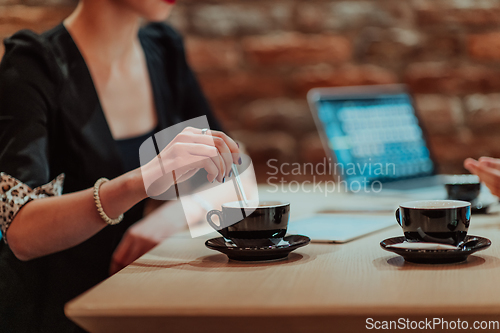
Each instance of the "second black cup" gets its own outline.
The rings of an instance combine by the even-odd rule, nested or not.
[[[452,176],[448,176],[446,180],[445,186],[448,195],[448,199],[453,200],[460,200],[464,201],[473,202],[479,196],[481,189],[481,185],[479,177],[475,175],[454,175]]]
[[[471,206],[469,202],[454,200],[429,200],[425,201],[417,201],[407,202],[400,205],[396,212],[396,218],[403,230],[406,239],[409,241],[434,242],[455,245],[457,245],[464,240],[467,234],[470,222]]]
[[[271,246],[280,242],[286,234],[289,219],[290,207],[290,203],[272,202],[263,202],[256,206],[251,207],[245,206],[240,202],[230,202],[222,205],[222,211],[216,210],[209,211],[207,214],[207,220],[209,224],[223,236],[231,241],[238,246],[243,247],[254,247]],[[217,215],[219,219],[219,225],[215,224],[212,219],[213,215]]]

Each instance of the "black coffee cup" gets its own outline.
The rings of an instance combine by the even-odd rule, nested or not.
[[[415,201],[403,203],[396,211],[396,218],[399,224],[402,228],[407,241],[434,242],[455,245],[457,245],[464,240],[467,234],[470,222],[471,208],[470,202],[454,200],[429,200],[427,201]]]
[[[472,202],[479,196],[481,189],[481,185],[479,177],[472,175],[455,175],[451,176],[448,176],[446,180],[445,186],[448,195],[448,199],[453,200],[458,200]]]
[[[248,207],[241,202],[230,202],[222,205],[222,211],[216,210],[208,211],[207,218],[208,223],[224,237],[240,247],[257,247],[270,246],[278,244],[286,234],[289,219],[290,207],[290,203],[272,202],[263,202],[258,205]],[[219,225],[215,224],[212,220],[213,215],[217,215],[219,219]]]

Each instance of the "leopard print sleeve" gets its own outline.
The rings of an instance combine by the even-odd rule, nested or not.
[[[0,229],[2,233],[4,241],[7,243],[6,232],[11,222],[22,207],[28,202],[36,199],[53,196],[58,196],[62,194],[64,179],[65,175],[61,174],[50,182],[46,184],[33,189],[15,178],[5,173],[0,172]]]

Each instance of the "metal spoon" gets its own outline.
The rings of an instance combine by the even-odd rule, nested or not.
[[[232,170],[235,177],[236,182],[238,187],[239,193],[240,191],[243,200],[246,206],[250,205],[249,204],[245,194],[238,170],[235,164],[232,164]]]

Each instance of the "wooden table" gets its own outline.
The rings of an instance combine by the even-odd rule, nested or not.
[[[217,235],[194,239],[181,235],[169,239],[123,270],[67,304],[65,314],[84,328],[93,332],[363,332],[370,323],[402,320],[411,326],[413,321],[444,319],[448,321],[468,321],[469,328],[477,321],[500,321],[500,215],[473,215],[469,234],[487,237],[493,242],[491,247],[470,257],[466,263],[433,266],[406,263],[401,257],[381,249],[379,243],[382,239],[403,234],[398,226],[371,235],[343,245],[323,244],[311,244],[292,253],[287,260],[260,264],[229,261],[227,257],[204,246],[204,240]],[[290,199],[295,217],[326,207],[340,209],[349,205],[384,205],[389,208],[395,205],[394,198],[370,198],[337,194],[326,197],[310,194],[281,194],[284,199]],[[437,326],[436,331],[446,331]],[[263,188],[263,198],[267,189]]]

